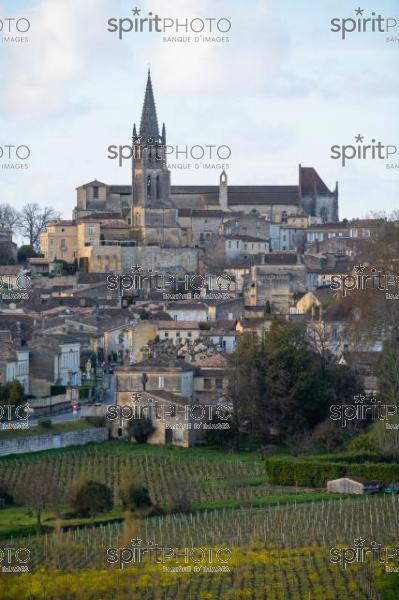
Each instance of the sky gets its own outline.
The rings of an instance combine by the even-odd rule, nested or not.
[[[399,116],[398,105],[399,77],[399,0],[322,0],[251,0],[150,0],[139,3],[117,0],[0,0],[0,201],[20,208],[29,201],[53,207],[69,219],[76,202],[76,187],[94,179],[110,184],[130,184],[130,162],[108,159],[108,146],[130,144],[133,121],[140,121],[148,65],[151,71],[159,122],[165,122],[169,146],[197,153],[204,149],[204,161],[171,156],[172,184],[217,184],[224,164],[230,185],[292,185],[298,182],[298,164],[314,167],[331,190],[339,181],[341,218],[361,217],[376,211],[390,211],[399,208],[399,150],[388,159],[371,158],[343,161],[331,158],[331,146],[354,146],[381,142],[383,148],[399,146]],[[118,38],[118,32],[108,31],[108,20],[147,17],[149,12],[175,22],[196,19],[195,24],[219,21],[226,33],[207,33],[210,41],[193,32],[129,32]],[[331,20],[350,29],[350,19],[371,18],[373,12],[382,18],[381,27],[391,24],[389,32],[357,31],[345,34],[331,31]],[[5,41],[7,26],[16,27],[5,19],[18,19],[21,30],[28,20],[27,42]],[[228,160],[208,159],[209,145],[219,150]],[[8,146],[19,147],[20,157],[30,152],[29,158],[8,157]],[[11,164],[28,168],[4,168]],[[169,39],[180,35],[181,41]]]

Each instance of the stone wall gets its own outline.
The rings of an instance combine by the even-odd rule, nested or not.
[[[74,445],[83,445],[90,442],[102,442],[108,440],[108,430],[105,428],[90,428],[86,430],[78,430],[57,434],[53,434],[24,437],[17,437],[13,439],[8,439],[0,442],[0,456],[33,452],[57,448],[61,448]]]

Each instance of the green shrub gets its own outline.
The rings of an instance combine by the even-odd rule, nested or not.
[[[50,388],[50,395],[53,396],[61,395],[66,393],[66,387],[62,385],[52,385]]]
[[[89,389],[91,388],[84,386],[86,387],[80,387],[79,390],[79,399],[85,399],[89,397]]]
[[[135,440],[139,443],[146,443],[151,434],[155,431],[155,429],[152,423],[151,419],[145,418],[140,418],[138,419],[134,419],[130,421],[128,427],[129,435],[134,436]]]
[[[71,499],[71,503],[73,508],[76,513],[82,516],[90,516],[94,518],[96,514],[109,511],[113,506],[113,498],[111,489],[105,484],[90,480],[81,483],[77,488]]]
[[[365,450],[361,450],[357,452],[342,452],[336,453],[304,456],[300,457],[304,460],[307,460],[320,462],[341,463],[367,463],[365,462],[374,463],[385,462],[384,458],[376,452],[372,452]]]
[[[348,450],[355,451],[359,451],[363,450],[372,452],[376,451],[371,435],[367,432],[357,434],[349,443],[348,446]]]
[[[143,486],[137,486],[132,485],[128,490],[126,507],[132,510],[136,508],[140,508],[145,506],[148,507],[152,506],[151,499],[147,488]]]
[[[370,480],[375,480],[386,484],[399,481],[399,464],[395,463],[376,463],[366,462],[362,463],[345,461],[341,462],[331,462],[314,458],[314,460],[301,458],[287,457],[271,457],[266,460],[266,471],[269,483],[277,485],[285,485],[324,488],[327,481],[331,479],[335,479],[346,476],[361,477]]]

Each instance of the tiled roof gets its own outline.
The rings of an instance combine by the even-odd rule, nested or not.
[[[247,235],[225,235],[224,238],[228,240],[240,240],[246,242],[262,243],[266,243],[268,240],[260,238]]]
[[[303,194],[311,194],[315,191],[320,194],[331,194],[331,192],[313,167],[300,167],[300,176],[301,190]]]
[[[372,351],[366,352],[354,351],[352,352],[344,352],[343,356],[347,364],[353,366],[363,364],[361,365],[371,366],[375,364],[375,363],[382,354],[378,352],[370,352]]]
[[[299,190],[298,186],[244,186],[228,186],[228,204],[232,206],[235,205],[249,205],[256,204],[260,205],[277,204],[299,204]],[[187,195],[196,195],[203,196],[206,201],[210,204],[219,205],[219,186],[193,186],[172,186],[171,191],[172,196]]]

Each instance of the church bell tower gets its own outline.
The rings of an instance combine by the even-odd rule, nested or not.
[[[153,207],[170,206],[170,174],[166,164],[166,131],[164,123],[160,136],[150,70],[148,70],[148,74],[139,131],[138,135],[135,123],[133,127],[132,189],[133,195],[133,206]]]

